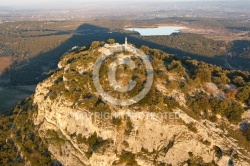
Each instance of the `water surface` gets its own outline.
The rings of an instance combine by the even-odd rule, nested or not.
[[[185,27],[177,26],[160,26],[162,27],[150,28],[126,28],[126,30],[139,32],[141,36],[147,36],[164,35],[171,35],[173,33],[179,33],[181,29],[185,29]]]

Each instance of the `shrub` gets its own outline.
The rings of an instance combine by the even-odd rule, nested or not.
[[[220,99],[216,97],[211,99],[210,100],[210,106],[213,113],[218,114],[222,114],[229,106],[228,102],[226,102],[228,101],[224,99]]]
[[[95,104],[95,108],[94,111],[97,112],[104,113],[105,112],[109,112],[110,110],[110,109],[109,105],[103,102],[102,99],[99,98],[96,102]]]
[[[142,45],[140,49],[147,55],[151,54],[150,53],[150,48],[146,46],[143,45],[143,47]]]
[[[115,43],[115,40],[113,39],[108,39],[108,43],[113,44]]]
[[[167,104],[168,109],[171,110],[172,110],[179,106],[179,104],[174,98],[170,97],[166,97],[164,100],[164,104]]]
[[[210,108],[209,99],[207,95],[203,93],[200,93],[196,94],[197,95],[190,97],[192,96],[188,97],[187,104],[187,106],[193,110],[191,111],[193,111],[198,114],[202,111],[204,110],[208,110]]]
[[[210,105],[212,112],[216,114],[220,114],[226,116],[227,119],[232,122],[239,122],[241,120],[241,116],[244,111],[243,107],[239,103],[232,99],[223,99],[213,98],[211,99],[210,100]]]
[[[216,115],[211,115],[210,117],[209,115],[209,120],[212,122],[217,122],[218,119],[217,119]]]
[[[162,149],[165,154],[174,146],[174,141],[172,140],[170,140],[167,146]]]
[[[214,78],[214,81],[217,80],[219,81],[214,83],[222,84],[226,84],[230,82],[230,80],[227,75],[227,71],[223,71],[221,67],[217,68],[219,67],[213,67],[212,70],[212,74]]]
[[[176,81],[167,81],[166,85],[167,89],[173,90],[174,89],[179,89],[180,87],[179,88],[179,83]]]
[[[54,100],[58,97],[57,96],[56,94],[52,92],[53,93],[50,93],[49,98],[50,100]]]
[[[78,144],[82,144],[82,143],[86,142],[86,138],[81,135],[83,134],[78,134],[76,139]]]
[[[240,76],[238,76],[233,79],[233,83],[239,86],[242,86],[245,82],[245,80]]]
[[[218,146],[214,146],[213,148],[215,152],[216,157],[220,158],[219,159],[223,156],[223,152],[222,151]]]
[[[216,84],[226,84],[230,82],[230,79],[226,76],[227,75],[223,73],[218,76],[213,77],[213,82]]]
[[[210,82],[211,80],[211,71],[209,69],[205,68],[199,68],[195,71],[196,75],[196,80],[198,80],[201,82],[199,83]]]
[[[232,103],[231,101],[230,107],[227,109],[226,109],[224,113],[226,117],[227,117],[229,121],[234,122],[239,122],[241,120],[241,116],[244,111],[243,107],[238,103],[234,101]]]
[[[95,49],[99,47],[101,43],[98,41],[94,41],[93,43],[92,41],[91,48],[91,49]]]
[[[113,124],[118,126],[122,124],[122,120],[121,117],[114,117],[113,116],[112,121]]]
[[[138,165],[135,159],[135,154],[131,153],[132,152],[123,151],[120,157],[120,162],[122,163],[126,163],[126,165],[134,165],[132,166],[137,165]]]
[[[192,123],[187,124],[187,126],[189,130],[194,132],[197,133],[198,131],[196,127],[196,124],[194,122],[190,122]]]
[[[128,135],[130,134],[133,129],[133,125],[131,120],[130,117],[127,117],[126,127],[125,130],[125,134]]]
[[[250,97],[250,85],[246,85],[246,86],[239,88],[238,92],[236,96],[237,99],[242,102],[246,102]]]
[[[86,157],[90,158],[95,150],[96,150],[106,141],[104,140],[100,137],[98,137],[96,132],[94,133],[86,140],[86,144],[88,144],[89,148],[87,152],[86,153]]]
[[[173,60],[167,67],[168,70],[171,71],[175,72],[182,76],[184,76],[186,74],[185,70],[186,69],[182,66],[181,61],[177,61]]]

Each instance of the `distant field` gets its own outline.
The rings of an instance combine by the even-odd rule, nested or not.
[[[20,61],[26,61],[31,58],[54,49],[70,38],[76,31],[77,27],[83,23],[81,22],[51,22],[40,21],[36,22],[22,22],[8,23],[0,24],[0,72],[10,64],[10,58],[4,58],[6,57],[15,56],[16,59]]]
[[[11,108],[18,104],[17,103],[33,94],[36,86],[22,86],[24,87],[6,88],[0,88],[0,114],[10,114]]]
[[[11,64],[11,57],[0,57],[0,73],[7,67]]]
[[[139,47],[145,45],[154,48],[160,49],[166,52],[180,56],[188,56],[196,59],[226,67],[225,63],[226,53],[236,58],[228,61],[230,65],[237,69],[244,69],[249,70],[249,61],[244,57],[249,57],[249,50],[250,32],[226,28],[229,27],[240,27],[245,26],[250,28],[250,24],[238,22],[235,26],[235,21],[231,20],[225,22],[216,19],[194,18],[190,20],[190,18],[176,18],[170,19],[135,20],[108,20],[102,19],[83,22],[74,21],[76,22],[67,21],[63,22],[49,21],[24,21],[0,24],[0,57],[6,57],[6,55],[14,55],[16,62],[11,69],[1,74],[1,86],[31,85],[35,84],[44,79],[49,71],[56,68],[61,56],[71,48],[75,46],[86,46],[90,45],[92,41],[98,40],[106,42],[109,38],[113,38],[118,42],[123,43],[125,36],[128,37],[129,42],[134,44]],[[175,25],[188,27],[179,34],[175,34],[168,36],[142,36],[132,31],[126,31],[124,27],[137,27],[156,26],[159,25]],[[8,64],[5,59],[0,60],[0,73]],[[233,42],[240,39],[245,42]]]

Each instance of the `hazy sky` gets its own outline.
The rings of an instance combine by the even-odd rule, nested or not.
[[[0,6],[11,7],[23,9],[42,9],[61,8],[68,7],[76,5],[80,6],[84,4],[88,4],[88,1],[91,5],[92,4],[96,2],[103,2],[101,3],[113,1],[114,2],[121,2],[130,4],[132,1],[132,3],[149,2],[178,2],[182,1],[186,2],[191,1],[230,1],[228,2],[237,1],[235,0],[0,0]],[[76,2],[82,2],[79,4],[75,4],[73,3],[78,3]],[[238,0],[241,1],[243,0]],[[248,1],[250,0],[245,0]]]
[[[113,1],[111,0],[21,0],[23,1],[17,0],[0,0],[0,5],[7,5],[24,4],[37,3],[54,2],[63,2],[61,3],[66,2],[85,2],[102,1],[102,2],[109,1]],[[167,2],[180,1],[215,1],[217,0],[155,0],[157,1]],[[126,2],[127,1],[132,1],[134,2],[139,1],[143,1],[141,2],[146,1],[144,0],[135,0],[137,1],[133,0],[112,0],[115,1],[122,1]],[[147,1],[153,1],[151,2],[156,1],[154,0],[145,0]]]

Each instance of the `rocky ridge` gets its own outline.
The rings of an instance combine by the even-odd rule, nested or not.
[[[80,104],[67,99],[57,91],[55,98],[48,97],[52,94],[51,88],[61,77],[67,90],[67,82],[73,82],[67,76],[73,66],[75,72],[80,75],[90,73],[95,61],[82,65],[81,60],[87,54],[83,52],[77,54],[79,61],[73,59],[77,59],[75,53],[71,53],[63,57],[59,65],[59,70],[53,75],[38,85],[34,97],[34,102],[38,107],[38,112],[34,116],[34,123],[39,129],[39,136],[46,142],[48,142],[48,149],[55,158],[65,165],[126,165],[126,163],[132,165],[159,165],[163,164],[174,165],[187,165],[191,163],[209,163],[212,165],[228,165],[233,162],[236,165],[248,165],[249,156],[246,152],[242,153],[242,150],[234,139],[229,137],[227,131],[219,128],[217,124],[206,120],[199,120],[192,118],[179,108],[175,108],[172,112],[178,114],[178,119],[166,119],[159,117],[149,118],[143,115],[150,113],[149,106],[143,112],[142,116],[132,116],[132,113],[140,114],[134,107],[122,108],[116,107],[112,107],[106,104],[108,108],[109,115],[119,112],[119,117],[110,117],[106,119],[101,119],[85,115],[93,115],[93,111],[85,106],[79,106]],[[183,106],[185,106],[185,95],[175,90],[169,90],[163,84],[161,88],[155,87],[164,95],[169,95],[174,97]],[[105,53],[114,54],[114,52],[121,52],[121,50],[113,50],[113,46],[107,45],[95,50],[91,50],[91,54]],[[88,93],[91,93],[92,98],[98,98],[93,87],[91,89],[91,83],[86,82],[85,87],[90,89]],[[234,158],[236,152],[238,157]],[[143,110],[144,106],[139,110]]]
[[[221,166],[230,165],[248,166],[250,162],[249,144],[239,128],[241,121],[247,122],[248,118],[247,104],[247,97],[244,90],[248,90],[250,77],[249,73],[223,70],[219,67],[190,59],[179,59],[175,56],[144,46],[139,51],[134,45],[106,44],[98,42],[93,42],[90,48],[82,47],[76,47],[63,56],[58,64],[58,69],[51,71],[49,77],[37,85],[35,94],[30,98],[22,102],[14,109],[13,116],[7,119],[14,124],[8,123],[7,128],[11,128],[10,132],[6,133],[6,141],[14,150],[16,159],[10,161],[24,165],[33,165],[39,163],[43,165],[58,165],[62,164],[66,166],[77,165],[107,166],[114,165],[140,165],[144,166],[165,165],[217,165]],[[137,54],[142,51],[148,55],[154,70],[154,82],[149,93],[138,103],[125,107],[112,105],[104,101],[102,97],[98,94],[92,79],[94,65],[99,56],[103,54],[107,57],[101,68],[100,73],[101,84],[108,94],[120,98],[127,98],[133,96],[141,90],[146,78],[145,67]],[[123,66],[117,69],[117,76],[119,83],[127,83],[127,78],[134,78],[138,84],[132,91],[126,94],[119,95],[108,85],[107,66],[113,62],[117,57],[132,57],[138,67],[132,72]],[[235,86],[238,81],[238,74],[246,82]],[[41,159],[37,161],[38,155]]]

